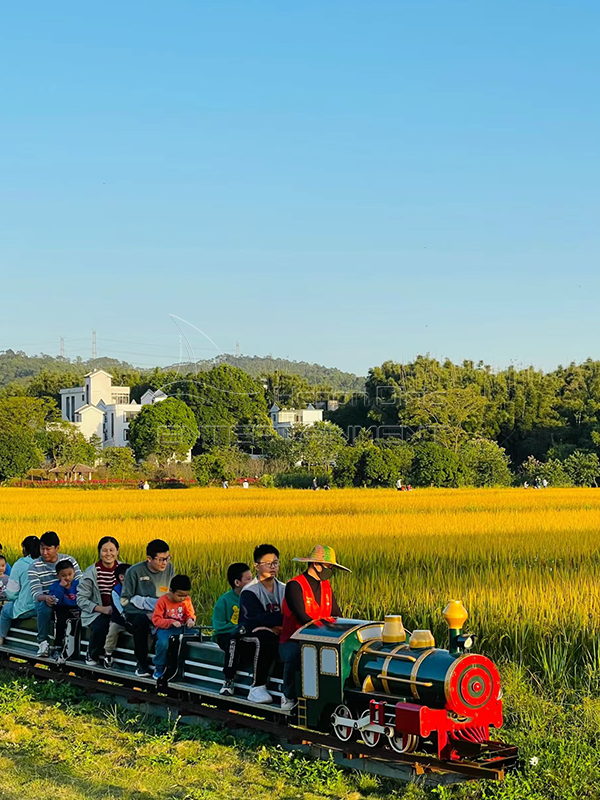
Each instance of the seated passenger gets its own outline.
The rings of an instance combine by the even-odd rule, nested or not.
[[[5,556],[0,554],[0,605],[4,605],[7,599],[6,590],[9,578],[8,574],[6,572],[8,565]]]
[[[291,710],[297,703],[296,675],[300,667],[300,643],[290,638],[294,632],[304,625],[314,620],[325,620],[340,616],[340,610],[331,588],[329,580],[334,568],[349,572],[349,569],[338,564],[334,550],[328,546],[316,545],[308,557],[292,560],[309,564],[307,570],[287,583],[283,605],[283,628],[280,639],[279,656],[284,663],[283,694],[281,705],[283,710]]]
[[[196,615],[190,596],[191,588],[191,581],[187,575],[175,575],[171,580],[168,592],[158,599],[152,617],[152,622],[156,629],[157,638],[154,662],[155,669],[152,677],[156,680],[161,678],[165,670],[169,640],[173,636],[180,636],[186,628],[188,632],[199,633],[195,627]]]
[[[48,594],[56,599],[53,609],[56,620],[54,642],[55,654],[59,659],[68,655],[62,653],[65,640],[65,636],[68,620],[79,621],[81,613],[77,603],[77,590],[79,583],[75,578],[75,570],[70,560],[60,560],[56,566],[56,572],[57,580],[48,587]]]
[[[112,591],[116,584],[115,570],[118,566],[119,542],[113,536],[103,536],[98,543],[97,548],[99,559],[86,569],[80,583],[77,598],[77,603],[82,613],[81,619],[83,626],[89,628],[89,637],[86,661],[87,666],[97,666],[103,653],[113,610],[112,599]]]
[[[121,594],[126,573],[131,565],[124,563],[119,563],[115,570],[115,574],[116,584],[112,591],[112,611],[108,633],[105,644],[104,666],[109,669],[113,667],[113,653],[117,646],[119,635],[126,630],[126,624],[121,603]]]
[[[263,544],[254,549],[254,564],[257,576],[243,588],[240,597],[240,627],[241,641],[252,646],[254,650],[254,666],[253,683],[248,696],[248,701],[266,704],[274,700],[266,688],[270,672],[277,658],[279,638],[282,628],[283,617],[281,609],[284,595],[285,585],[276,579],[279,569],[279,551],[273,545]]]
[[[148,636],[150,632],[152,615],[159,598],[167,592],[174,573],[168,543],[156,538],[148,544],[146,550],[146,560],[135,564],[127,571],[121,594],[121,603],[126,622],[133,635],[135,656],[137,661],[137,668],[135,673],[137,677],[149,677],[153,674],[150,669],[148,657]]]
[[[6,564],[6,568],[4,574],[8,576],[12,575],[11,574],[11,566],[5,558]],[[1,543],[0,546],[0,556],[3,556],[3,547]]]
[[[227,573],[227,579],[231,589],[219,597],[214,607],[212,619],[213,634],[212,638],[225,653],[224,684],[219,693],[225,695],[234,695],[234,679],[239,659],[236,654],[238,641],[238,633],[240,610],[240,594],[245,585],[252,581],[252,574],[248,565],[242,562],[230,564]]]
[[[40,539],[35,536],[28,536],[21,543],[23,556],[15,562],[6,588],[7,602],[2,609],[0,616],[0,645],[2,645],[8,633],[13,619],[24,619],[36,616],[35,609],[29,583],[28,570],[34,560],[40,556]]]
[[[59,553],[60,539],[54,531],[46,531],[40,538],[40,556],[32,562],[28,569],[29,584],[37,619],[38,631],[37,635],[38,647],[37,656],[42,657],[47,656],[49,651],[49,644],[48,639],[53,607],[55,603],[55,598],[47,592],[48,588],[56,579],[56,564],[60,561],[68,560],[73,564],[75,580],[80,580],[82,576],[78,563],[73,557]]]

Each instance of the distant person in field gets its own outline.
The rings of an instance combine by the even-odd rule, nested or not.
[[[547,479],[544,478],[542,482],[543,487],[545,490],[548,486],[548,482]]]
[[[0,616],[0,645],[2,645],[8,634],[13,619],[24,619],[36,616],[34,603],[29,584],[28,570],[34,560],[38,558],[40,553],[40,539],[35,536],[28,536],[21,543],[23,556],[16,561],[14,565],[6,587],[7,602],[2,609]]]
[[[49,633],[56,598],[48,593],[49,586],[56,581],[56,566],[59,561],[70,561],[74,569],[74,579],[80,580],[82,575],[79,565],[73,557],[59,552],[60,542],[58,535],[53,531],[46,531],[40,538],[40,556],[32,562],[28,569],[29,584],[36,614],[38,631],[37,636],[38,645],[37,657],[47,657],[49,653]]]
[[[314,476],[312,483],[312,487],[311,488],[316,491],[316,490],[320,489],[319,488],[316,476],[315,478]]]
[[[229,488],[229,484],[227,480],[224,480],[222,484],[222,488],[227,489]]]
[[[398,478],[395,485],[398,492],[402,490],[402,480],[399,478]]]
[[[277,548],[269,544],[264,544],[255,548],[254,553],[255,578],[244,586],[240,595],[240,627],[241,641],[254,648],[253,684],[248,696],[250,702],[270,704],[274,699],[266,688],[270,672],[277,658],[279,639],[283,622],[282,607],[285,585],[277,579],[280,562]]]
[[[243,489],[248,489],[249,487],[249,483],[247,479],[244,479],[243,484],[242,482]]]
[[[239,562],[229,565],[227,572],[227,579],[231,589],[219,597],[214,607],[212,619],[213,634],[212,638],[225,653],[224,678],[224,683],[220,691],[221,695],[234,695],[234,679],[239,661],[239,637],[240,595],[243,588],[252,581],[252,572],[247,564]]]
[[[330,547],[316,544],[308,557],[292,559],[306,564],[307,568],[304,572],[286,583],[283,607],[283,625],[279,647],[279,655],[284,664],[284,670],[281,706],[282,710],[291,711],[297,702],[296,675],[300,669],[301,644],[290,637],[303,625],[315,620],[329,620],[342,615],[333,593],[329,580],[335,570],[351,571],[337,562],[335,551]]]
[[[104,666],[109,669],[112,668],[114,663],[113,654],[117,646],[119,637],[126,629],[126,621],[123,615],[123,609],[121,603],[121,594],[126,573],[131,565],[126,563],[119,563],[115,570],[116,583],[112,591],[112,613],[110,619],[110,623],[105,643]]]
[[[86,569],[80,582],[77,600],[78,605],[82,613],[82,626],[89,628],[89,642],[86,657],[86,665],[95,667],[99,662],[104,649],[113,611],[112,592],[116,584],[116,570],[118,566],[119,546],[117,539],[111,536],[105,536],[100,539],[97,546],[98,560]]]
[[[156,680],[161,678],[165,670],[169,640],[172,636],[181,636],[186,630],[190,633],[199,633],[195,628],[196,616],[190,595],[191,591],[191,582],[189,577],[185,575],[176,575],[170,580],[169,590],[158,599],[152,617],[152,623],[156,628],[157,641],[154,662],[155,669],[152,677]]]
[[[59,659],[63,648],[68,620],[79,622],[81,613],[77,603],[77,593],[79,582],[75,577],[75,568],[70,560],[59,560],[56,566],[56,574],[57,580],[50,585],[47,593],[56,599],[53,609],[56,623],[55,627],[54,646],[56,655]]]
[[[121,593],[121,602],[123,614],[134,640],[134,651],[137,662],[136,677],[150,677],[152,673],[149,665],[148,638],[152,623],[152,616],[159,598],[168,592],[171,580],[175,576],[168,545],[164,540],[156,539],[148,543],[146,550],[146,560],[135,564],[127,571]]]
[[[143,486],[143,490],[149,490],[150,488],[150,486],[147,480],[145,480]]]
[[[141,479],[138,485],[138,489],[140,490],[143,490],[144,488],[144,481],[142,480]]]

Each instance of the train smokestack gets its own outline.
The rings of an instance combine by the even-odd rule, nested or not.
[[[382,640],[386,643],[400,643],[406,641],[406,633],[403,624],[401,615],[386,615],[382,635]]]
[[[456,653],[461,651],[458,642],[458,638],[465,623],[468,618],[468,614],[463,605],[461,600],[451,600],[447,605],[442,614],[449,627],[449,653]]]

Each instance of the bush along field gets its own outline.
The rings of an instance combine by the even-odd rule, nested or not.
[[[281,548],[281,579],[294,575],[293,556],[305,555],[315,543],[331,544],[353,574],[334,576],[334,588],[346,616],[381,619],[385,613],[402,613],[406,628],[431,627],[439,647],[447,644],[447,629],[440,612],[450,598],[461,598],[470,613],[467,629],[478,635],[476,647],[500,664],[504,680],[506,725],[501,738],[519,745],[523,758],[522,770],[501,784],[475,784],[426,790],[432,797],[575,798],[600,796],[600,701],[599,590],[600,495],[593,489],[501,490],[426,490],[413,492],[342,490],[319,492],[237,489],[157,492],[123,491],[100,493],[37,491],[6,489],[0,495],[4,550],[10,560],[17,558],[18,544],[25,536],[53,529],[61,535],[62,550],[76,556],[84,567],[96,560],[94,545],[102,535],[111,534],[121,541],[121,557],[130,563],[142,557],[146,541],[159,536],[169,542],[176,570],[190,574],[199,618],[208,625],[214,600],[225,588],[225,569],[232,560],[251,560],[253,546],[267,540]],[[363,776],[360,784],[330,765],[295,766],[302,763],[269,747],[242,752],[236,749],[232,758],[259,764],[266,773],[285,777],[286,797],[304,797],[309,785],[301,777],[298,789],[289,770],[311,769],[321,782],[315,796],[388,796],[406,791]],[[218,780],[213,789],[171,797],[220,797]],[[140,789],[139,794],[100,793],[89,797],[154,797]],[[425,796],[423,786],[414,784],[408,797]],[[105,760],[112,760],[112,750],[105,739],[102,744]],[[71,703],[65,713],[76,713],[77,706]],[[4,738],[2,756],[11,748]],[[15,694],[8,685],[6,703]],[[147,736],[145,728],[134,735]]]

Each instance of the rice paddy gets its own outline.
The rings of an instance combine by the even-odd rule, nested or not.
[[[430,627],[441,647],[446,645],[446,631],[440,612],[450,598],[461,597],[471,616],[466,626],[478,635],[477,648],[497,659],[523,663],[551,687],[580,685],[594,690],[600,670],[600,491],[593,489],[422,490],[411,492],[351,489],[326,492],[267,489],[197,489],[141,492],[137,490],[85,491],[78,489],[4,489],[0,493],[0,518],[4,550],[11,561],[19,555],[19,542],[27,535],[55,529],[61,538],[61,551],[75,556],[84,568],[95,559],[95,544],[102,535],[114,535],[121,543],[121,558],[131,562],[142,559],[146,542],[155,537],[168,540],[176,570],[192,576],[197,611],[204,624],[209,624],[213,602],[226,587],[225,572],[230,561],[251,561],[255,544],[273,542],[281,551],[281,578],[285,580],[297,572],[291,558],[307,554],[315,543],[331,544],[352,573],[334,575],[334,589],[346,616],[378,619],[386,613],[401,613],[407,627]]]

